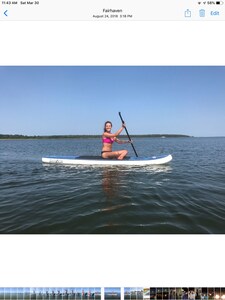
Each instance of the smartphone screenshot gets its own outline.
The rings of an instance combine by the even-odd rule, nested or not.
[[[37,1],[0,1],[0,29],[1,35],[0,58],[0,262],[1,269],[0,299],[53,299],[146,300],[155,299],[220,300],[225,299],[224,270],[225,198],[224,180],[225,144],[225,61],[224,57],[225,1],[173,0],[81,0],[41,0]]]

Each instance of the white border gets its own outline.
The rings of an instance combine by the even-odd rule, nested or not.
[[[13,21],[9,22],[1,22],[1,40],[5,47],[1,46],[0,65],[225,65],[225,45],[223,37],[225,22],[221,21],[214,22],[210,21],[200,22],[175,21],[163,22],[156,21],[122,22],[65,22],[32,22],[22,21],[18,22]]]
[[[1,286],[6,287],[48,287],[60,286],[75,287],[134,287],[138,286],[172,287],[192,286],[197,287],[224,287],[224,276],[223,272],[225,268],[224,251],[224,236],[218,235],[41,235],[2,235],[1,239],[0,260],[1,268]]]

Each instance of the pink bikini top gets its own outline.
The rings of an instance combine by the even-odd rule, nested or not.
[[[103,138],[102,141],[103,143],[107,143],[111,144],[115,141],[114,140],[113,138]]]

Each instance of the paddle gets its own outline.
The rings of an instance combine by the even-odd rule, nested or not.
[[[132,147],[135,153],[136,157],[138,157],[138,155],[136,151],[132,142],[131,143]],[[128,137],[131,142],[131,139],[126,127],[125,126],[125,130]],[[120,112],[119,111],[119,115],[123,124],[125,123],[122,117]]]

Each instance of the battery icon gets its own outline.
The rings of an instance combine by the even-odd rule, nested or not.
[[[216,1],[216,5],[222,5],[223,3],[223,1]]]

